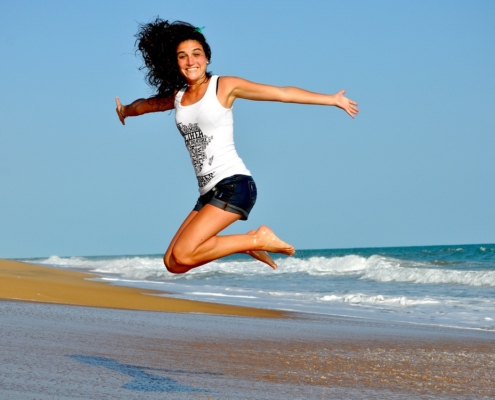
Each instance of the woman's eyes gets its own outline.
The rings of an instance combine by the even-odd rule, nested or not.
[[[187,58],[187,56],[183,54],[182,54],[178,56],[178,59],[182,60]],[[200,57],[203,55],[200,53],[193,53],[192,56],[196,58]]]

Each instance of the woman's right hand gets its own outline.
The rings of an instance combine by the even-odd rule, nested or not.
[[[124,111],[124,107],[121,103],[118,97],[116,97],[116,111],[118,115],[120,121],[124,126],[125,124],[125,118]]]

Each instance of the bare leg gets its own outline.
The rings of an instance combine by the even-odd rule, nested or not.
[[[175,273],[185,273],[192,268],[180,268],[180,266],[176,265],[175,261],[172,255],[172,251],[176,242],[178,238],[182,232],[195,217],[199,213],[196,211],[192,211],[186,218],[181,225],[171,241],[163,259],[165,265],[170,272]]]
[[[169,271],[176,273],[183,273],[214,260],[231,254],[250,251],[266,251],[291,255],[295,253],[294,248],[277,237],[270,228],[263,226],[252,234],[216,236],[221,231],[241,217],[237,214],[231,213],[207,204],[200,212],[192,212],[186,219],[173,239],[164,257],[165,263]]]

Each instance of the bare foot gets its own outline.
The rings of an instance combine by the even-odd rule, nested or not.
[[[276,264],[268,253],[265,251],[259,250],[261,251],[257,251],[251,250],[253,251],[246,251],[245,254],[247,254],[256,259],[268,265],[274,269],[274,270],[278,269]],[[254,230],[252,230],[247,233],[249,234],[254,234],[257,232]]]
[[[294,247],[286,243],[277,237],[274,233],[269,227],[265,226],[261,226],[256,232],[255,243],[260,246],[263,250],[276,253],[282,253],[291,256],[295,253]]]
[[[266,251],[246,251],[246,255],[247,254],[256,259],[268,265],[274,269],[275,270],[277,269],[277,265]]]

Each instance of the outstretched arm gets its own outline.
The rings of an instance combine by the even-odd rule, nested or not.
[[[294,87],[280,87],[255,83],[241,78],[233,77],[222,77],[219,82],[218,97],[223,106],[230,108],[235,100],[239,98],[250,100],[265,101],[276,101],[290,103],[321,105],[334,106],[341,108],[353,118],[359,111],[356,102],[345,97],[345,90],[330,95],[317,93]]]
[[[116,111],[118,115],[119,119],[124,126],[125,124],[125,118],[132,116],[138,116],[146,113],[164,111],[170,110],[174,108],[173,99],[161,99],[154,97],[147,99],[139,99],[135,101],[128,105],[122,105],[119,98],[116,96]]]

